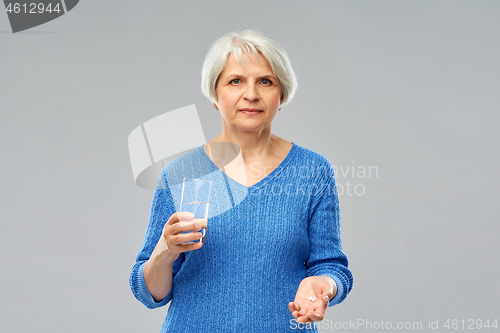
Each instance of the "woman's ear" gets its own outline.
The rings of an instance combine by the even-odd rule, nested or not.
[[[216,104],[214,103],[212,104],[214,109],[217,110],[219,110]]]

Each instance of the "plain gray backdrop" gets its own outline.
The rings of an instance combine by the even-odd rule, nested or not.
[[[500,1],[166,1],[82,0],[71,12],[51,22],[17,34],[11,32],[6,12],[0,12],[0,150],[1,154],[0,239],[0,332],[158,332],[168,308],[148,310],[133,297],[127,281],[144,236],[153,192],[135,186],[126,143],[130,132],[149,118],[195,103],[208,141],[221,133],[221,118],[200,91],[201,67],[210,45],[224,33],[249,28],[260,31],[285,47],[300,82],[294,100],[280,111],[273,123],[273,133],[326,156],[338,170],[337,183],[344,188],[340,196],[343,244],[354,278],[353,291],[343,303],[327,310],[325,322],[340,323],[364,320],[374,323],[423,322],[424,332],[429,322],[439,320],[439,331],[471,331],[444,329],[446,319],[485,321],[499,319],[500,269],[498,196],[500,73]],[[357,175],[358,169],[372,167],[372,175]],[[357,331],[374,331],[361,325]],[[339,330],[322,328],[320,333]]]

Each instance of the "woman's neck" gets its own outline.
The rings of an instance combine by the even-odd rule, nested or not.
[[[249,161],[260,160],[269,158],[275,155],[278,144],[284,140],[271,133],[270,130],[264,130],[258,133],[256,132],[241,132],[237,134],[225,131],[220,135],[209,142],[229,142],[237,144],[240,148],[244,160]]]

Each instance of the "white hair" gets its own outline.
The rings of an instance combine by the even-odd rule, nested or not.
[[[297,88],[297,79],[293,70],[286,52],[276,43],[267,37],[256,31],[247,29],[239,33],[232,32],[226,34],[214,42],[205,59],[202,70],[202,75],[201,86],[203,94],[212,102],[217,104],[217,96],[216,92],[219,76],[226,67],[228,59],[231,54],[242,64],[242,52],[246,52],[249,56],[251,51],[258,60],[258,52],[260,52],[269,63],[279,82],[283,96],[282,105],[287,104],[293,97]]]

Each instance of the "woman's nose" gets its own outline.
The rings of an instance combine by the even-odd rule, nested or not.
[[[244,94],[244,98],[250,101],[253,101],[258,99],[258,92],[255,84],[247,84],[246,87]]]

